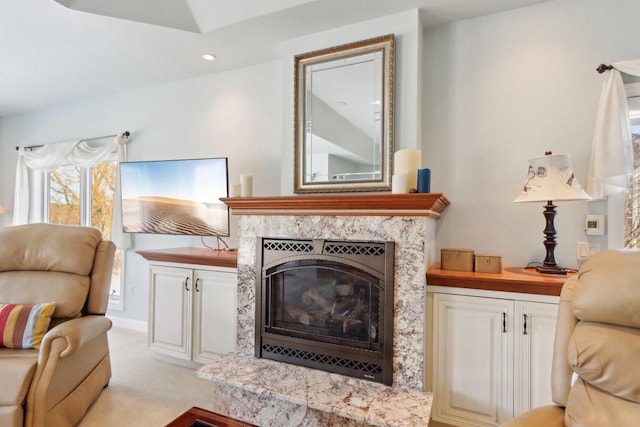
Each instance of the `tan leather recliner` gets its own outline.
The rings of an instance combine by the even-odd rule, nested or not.
[[[43,224],[31,224],[6,228],[0,231],[0,303],[33,304],[52,302],[56,304],[49,329],[43,338],[39,349],[0,348],[0,427],[69,427],[77,424],[111,378],[111,372],[107,332],[111,327],[111,321],[104,316],[107,308],[115,248],[112,242],[103,240],[100,232],[94,228]]]
[[[581,265],[577,276],[567,280],[562,289],[555,338],[552,371],[552,399],[559,406],[546,406],[531,410],[503,424],[502,427],[553,427],[557,426],[588,427],[623,427],[640,426],[640,251],[604,251],[593,255]]]

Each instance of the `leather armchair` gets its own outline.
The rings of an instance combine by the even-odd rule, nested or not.
[[[30,224],[6,228],[0,231],[0,303],[25,304],[56,303],[49,327],[38,349],[0,348],[0,425],[8,427],[69,427],[77,424],[111,378],[111,372],[107,332],[111,327],[111,321],[104,316],[107,308],[115,248],[112,242],[103,240],[100,232],[94,228],[44,224]]]
[[[593,255],[580,266],[578,275],[567,280],[562,289],[556,329],[552,370],[552,398],[556,404],[531,410],[501,425],[505,427],[617,426],[640,426],[640,251],[604,251]]]

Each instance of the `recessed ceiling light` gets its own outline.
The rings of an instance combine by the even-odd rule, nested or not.
[[[202,55],[202,57],[203,59],[209,61],[214,61],[216,59],[215,55],[214,55],[210,53],[206,53]]]

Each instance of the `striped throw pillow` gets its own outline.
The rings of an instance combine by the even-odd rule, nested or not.
[[[22,304],[4,304],[0,303],[0,347],[19,349],[24,349],[39,348],[42,339],[50,323],[52,315],[55,309],[55,302],[45,303],[32,305]]]

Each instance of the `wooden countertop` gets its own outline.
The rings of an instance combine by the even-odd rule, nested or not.
[[[237,268],[237,250],[220,250],[205,248],[200,248],[185,247],[181,248],[172,248],[164,249],[135,251],[149,261],[156,261],[182,263],[223,267]]]
[[[526,269],[522,267],[504,267],[501,273],[488,273],[466,272],[447,270],[442,270],[439,263],[435,263],[427,270],[427,286],[440,286],[511,292],[545,295],[559,296],[562,286],[567,279],[576,273],[570,273],[566,275],[551,275],[538,273],[535,269]]]

